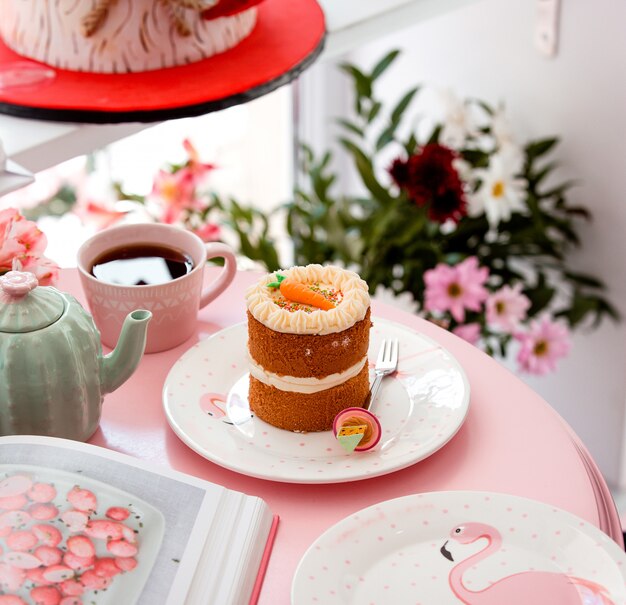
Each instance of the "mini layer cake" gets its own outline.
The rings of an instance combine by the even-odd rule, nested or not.
[[[367,361],[370,326],[370,302],[367,285],[356,273],[332,266],[310,265],[297,267],[264,277],[247,292],[250,379],[249,398],[251,410],[261,419],[279,428],[302,432],[330,430],[336,414],[347,407],[363,407],[369,390],[369,371]]]

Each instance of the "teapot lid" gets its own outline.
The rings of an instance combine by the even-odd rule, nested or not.
[[[25,333],[35,331],[46,327],[57,321],[64,312],[65,304],[62,296],[54,288],[38,287],[38,279],[33,274],[26,272],[10,271],[0,277],[0,333]]]

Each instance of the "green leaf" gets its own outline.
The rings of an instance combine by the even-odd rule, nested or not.
[[[377,152],[383,149],[387,145],[394,140],[395,126],[391,125],[382,131],[376,141],[375,148]]]
[[[493,116],[495,112],[494,111],[492,107],[490,106],[485,102],[481,100],[476,99],[473,101],[482,108],[488,115]]]
[[[442,125],[437,125],[433,130],[433,131],[427,142],[427,144],[438,143],[443,127]]]
[[[384,57],[379,61],[372,71],[371,76],[370,75],[372,81],[376,80],[391,64],[396,58],[400,54],[400,50],[397,49],[390,52]]]
[[[548,191],[540,193],[539,196],[542,198],[548,198],[556,196],[560,196],[564,194],[567,190],[574,186],[578,184],[578,181],[570,180]]]
[[[577,273],[569,271],[565,271],[564,275],[568,280],[573,281],[582,286],[586,286],[592,288],[598,288],[600,289],[605,288],[603,282],[594,277],[587,275],[588,274]]]
[[[358,97],[371,98],[372,92],[372,79],[366,75],[355,66],[348,63],[344,63],[339,66],[343,71],[352,76],[356,89]]]
[[[411,134],[405,144],[403,146],[409,155],[410,155],[414,154],[417,146],[417,140],[413,132]]]
[[[558,138],[554,137],[553,138],[549,138],[538,140],[528,144],[525,149],[529,162],[531,162],[535,159],[545,154],[553,148],[558,142]]]
[[[276,280],[275,282],[268,283],[267,286],[269,288],[276,289],[280,287],[281,282],[285,280],[287,278],[283,275],[278,273],[275,274]]]
[[[580,216],[588,220],[592,219],[591,218],[591,214],[586,208],[582,207],[563,207],[564,211],[569,215]]]
[[[379,200],[387,202],[391,199],[388,191],[379,184],[374,174],[374,169],[371,160],[365,155],[363,151],[352,142],[342,138],[338,140],[352,155],[359,173],[364,184],[371,193]]]
[[[336,121],[346,129],[353,133],[362,138],[365,136],[363,130],[353,123],[345,119],[339,118]]]
[[[540,272],[537,278],[537,282],[536,286],[525,290],[523,293],[527,295],[531,302],[531,306],[528,312],[529,317],[533,317],[546,308],[554,297],[555,289],[547,285],[544,274]]]
[[[369,125],[378,115],[382,107],[382,103],[377,101],[375,102],[374,102],[366,118]]]
[[[567,319],[572,327],[574,327],[582,322],[589,313],[597,313],[598,309],[598,298],[586,296],[576,291],[572,300],[570,308],[564,311],[563,314]]]
[[[478,149],[463,149],[461,153],[462,158],[469,163],[475,168],[484,168],[488,166],[489,162],[489,155],[488,153]]]
[[[418,91],[420,87],[415,87],[405,94],[402,98],[397,104],[393,110],[391,114],[391,123],[397,126],[399,123],[405,111],[415,95]]]
[[[529,175],[529,182],[536,187],[540,184],[543,179],[554,169],[559,165],[555,162],[551,162],[538,172],[534,174]]]

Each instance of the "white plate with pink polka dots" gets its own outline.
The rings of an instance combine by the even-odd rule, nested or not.
[[[326,531],[305,553],[293,577],[292,605],[459,605],[626,605],[626,554],[603,532],[574,515],[536,501],[502,494],[474,492],[436,492],[408,496],[383,502],[349,516]]]
[[[400,342],[398,372],[383,381],[380,393],[372,408],[382,425],[382,439],[371,451],[348,453],[341,448],[331,431],[305,434],[278,429],[251,415],[248,407],[247,328],[245,323],[232,326],[196,344],[175,363],[166,380],[163,393],[164,408],[169,424],[182,441],[202,456],[222,466],[247,475],[278,481],[298,483],[333,483],[359,480],[386,474],[409,466],[429,456],[447,443],[462,425],[468,412],[470,389],[465,373],[454,357],[440,345],[403,325],[375,317],[370,336],[369,361],[372,369],[383,338],[397,338]]]

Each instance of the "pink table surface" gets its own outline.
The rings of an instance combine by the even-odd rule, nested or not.
[[[200,312],[197,335],[176,349],[146,356],[131,379],[105,400],[101,424],[90,442],[171,467],[242,492],[263,497],[281,521],[259,601],[261,605],[279,605],[289,603],[291,582],[299,560],[312,542],[328,528],[351,513],[380,501],[420,492],[454,490],[481,490],[507,493],[535,499],[569,511],[602,528],[596,495],[598,490],[564,422],[544,400],[494,360],[450,333],[412,315],[383,304],[373,302],[373,315],[400,322],[436,340],[456,357],[466,371],[471,387],[470,410],[466,421],[458,433],[447,445],[424,461],[389,475],[350,483],[323,485],[302,485],[274,482],[244,476],[218,466],[198,455],[181,442],[169,427],[162,408],[161,392],[164,381],[172,365],[188,348],[211,333],[245,320],[244,290],[259,277],[254,273],[240,272],[225,294]],[[58,288],[72,293],[85,303],[75,270],[64,270]]]

